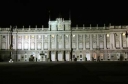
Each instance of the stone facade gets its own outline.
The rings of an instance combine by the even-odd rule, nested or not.
[[[88,27],[84,27],[86,26],[81,27],[75,26],[77,27],[71,27],[71,20],[65,20],[62,18],[58,18],[54,21],[49,21],[48,23],[49,27],[47,28],[37,28],[37,26],[34,28],[28,27],[30,28],[13,28],[13,32],[12,33],[13,37],[12,42],[13,42],[13,46],[12,50],[11,51],[10,46],[11,42],[11,37],[10,33],[11,27],[9,28],[0,28],[0,55],[1,59],[6,60],[4,61],[9,60],[10,54],[10,50],[11,52],[12,51],[12,55],[11,56],[14,61],[21,61],[19,62],[29,61],[30,56],[33,55],[36,59],[37,57],[37,61],[72,61],[76,56],[78,61],[85,61],[85,56],[87,59],[87,61],[92,61],[92,56],[94,59],[94,61],[96,61],[98,56],[100,56],[100,60],[105,61],[116,61],[120,60],[120,57],[123,57],[123,60],[126,61],[128,57],[128,41],[125,34],[128,29],[128,26],[112,26],[112,25],[100,27],[91,27],[91,25]],[[71,54],[71,46],[73,50],[72,53],[72,57]]]

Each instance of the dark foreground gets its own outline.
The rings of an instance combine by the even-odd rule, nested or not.
[[[128,81],[128,62],[90,62],[82,62],[84,63],[76,62],[63,62],[59,63],[53,62],[55,63],[0,63],[0,84],[32,84],[49,84],[47,83],[56,84],[69,84],[73,83],[78,84],[94,84],[99,83],[97,84],[119,83],[127,83]]]

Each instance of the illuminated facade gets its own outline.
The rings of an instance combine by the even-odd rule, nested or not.
[[[30,54],[31,55],[33,55],[36,59],[37,57],[37,61],[49,61],[47,60],[56,61],[74,61],[70,59],[74,59],[76,56],[78,61],[85,61],[85,56],[87,59],[87,61],[91,61],[92,57],[96,60],[97,60],[97,56],[100,56],[100,60],[105,61],[117,61],[121,58],[119,57],[122,56],[124,61],[127,60],[128,56],[128,42],[126,38],[125,33],[128,29],[128,26],[109,26],[97,27],[90,27],[85,27],[83,24],[83,27],[71,27],[71,20],[65,20],[62,18],[58,18],[54,21],[49,21],[48,25],[50,26],[47,28],[37,28],[37,26],[34,28],[14,28],[12,34],[13,36],[12,43],[13,41],[12,58],[15,61],[21,61],[19,62],[29,61]],[[1,59],[8,60],[10,55],[10,46],[11,40],[10,31],[11,27],[9,28],[0,28],[0,55]],[[70,53],[71,51],[71,47],[73,48],[72,55],[72,57]],[[72,33],[72,38],[71,36]]]

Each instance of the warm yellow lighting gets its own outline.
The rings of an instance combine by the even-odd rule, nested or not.
[[[25,38],[27,39],[28,37],[26,34]]]
[[[32,38],[34,38],[34,35],[32,35]]]
[[[107,37],[109,37],[109,34],[107,34]]]
[[[123,36],[125,36],[125,33],[123,33]]]

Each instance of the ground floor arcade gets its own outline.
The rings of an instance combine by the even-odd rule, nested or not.
[[[57,62],[62,61],[74,61],[74,58],[77,58],[77,61],[92,61],[92,59],[94,59],[93,61],[97,61],[99,55],[101,61],[117,61],[121,59],[124,61],[127,61],[128,59],[128,54],[127,50],[105,50],[107,51],[103,50],[99,50],[101,51],[94,50],[90,51],[91,50],[81,51],[73,51],[72,53],[72,57],[71,55],[71,51],[69,50],[51,50],[39,51],[35,51],[19,50],[17,51],[12,51],[12,56],[11,58],[15,61],[25,62],[29,62],[29,58],[32,56],[34,57],[34,61],[40,62],[47,61],[59,61]],[[0,56],[1,59],[6,60],[11,59],[9,58],[10,56],[10,51],[0,51],[1,55]]]

